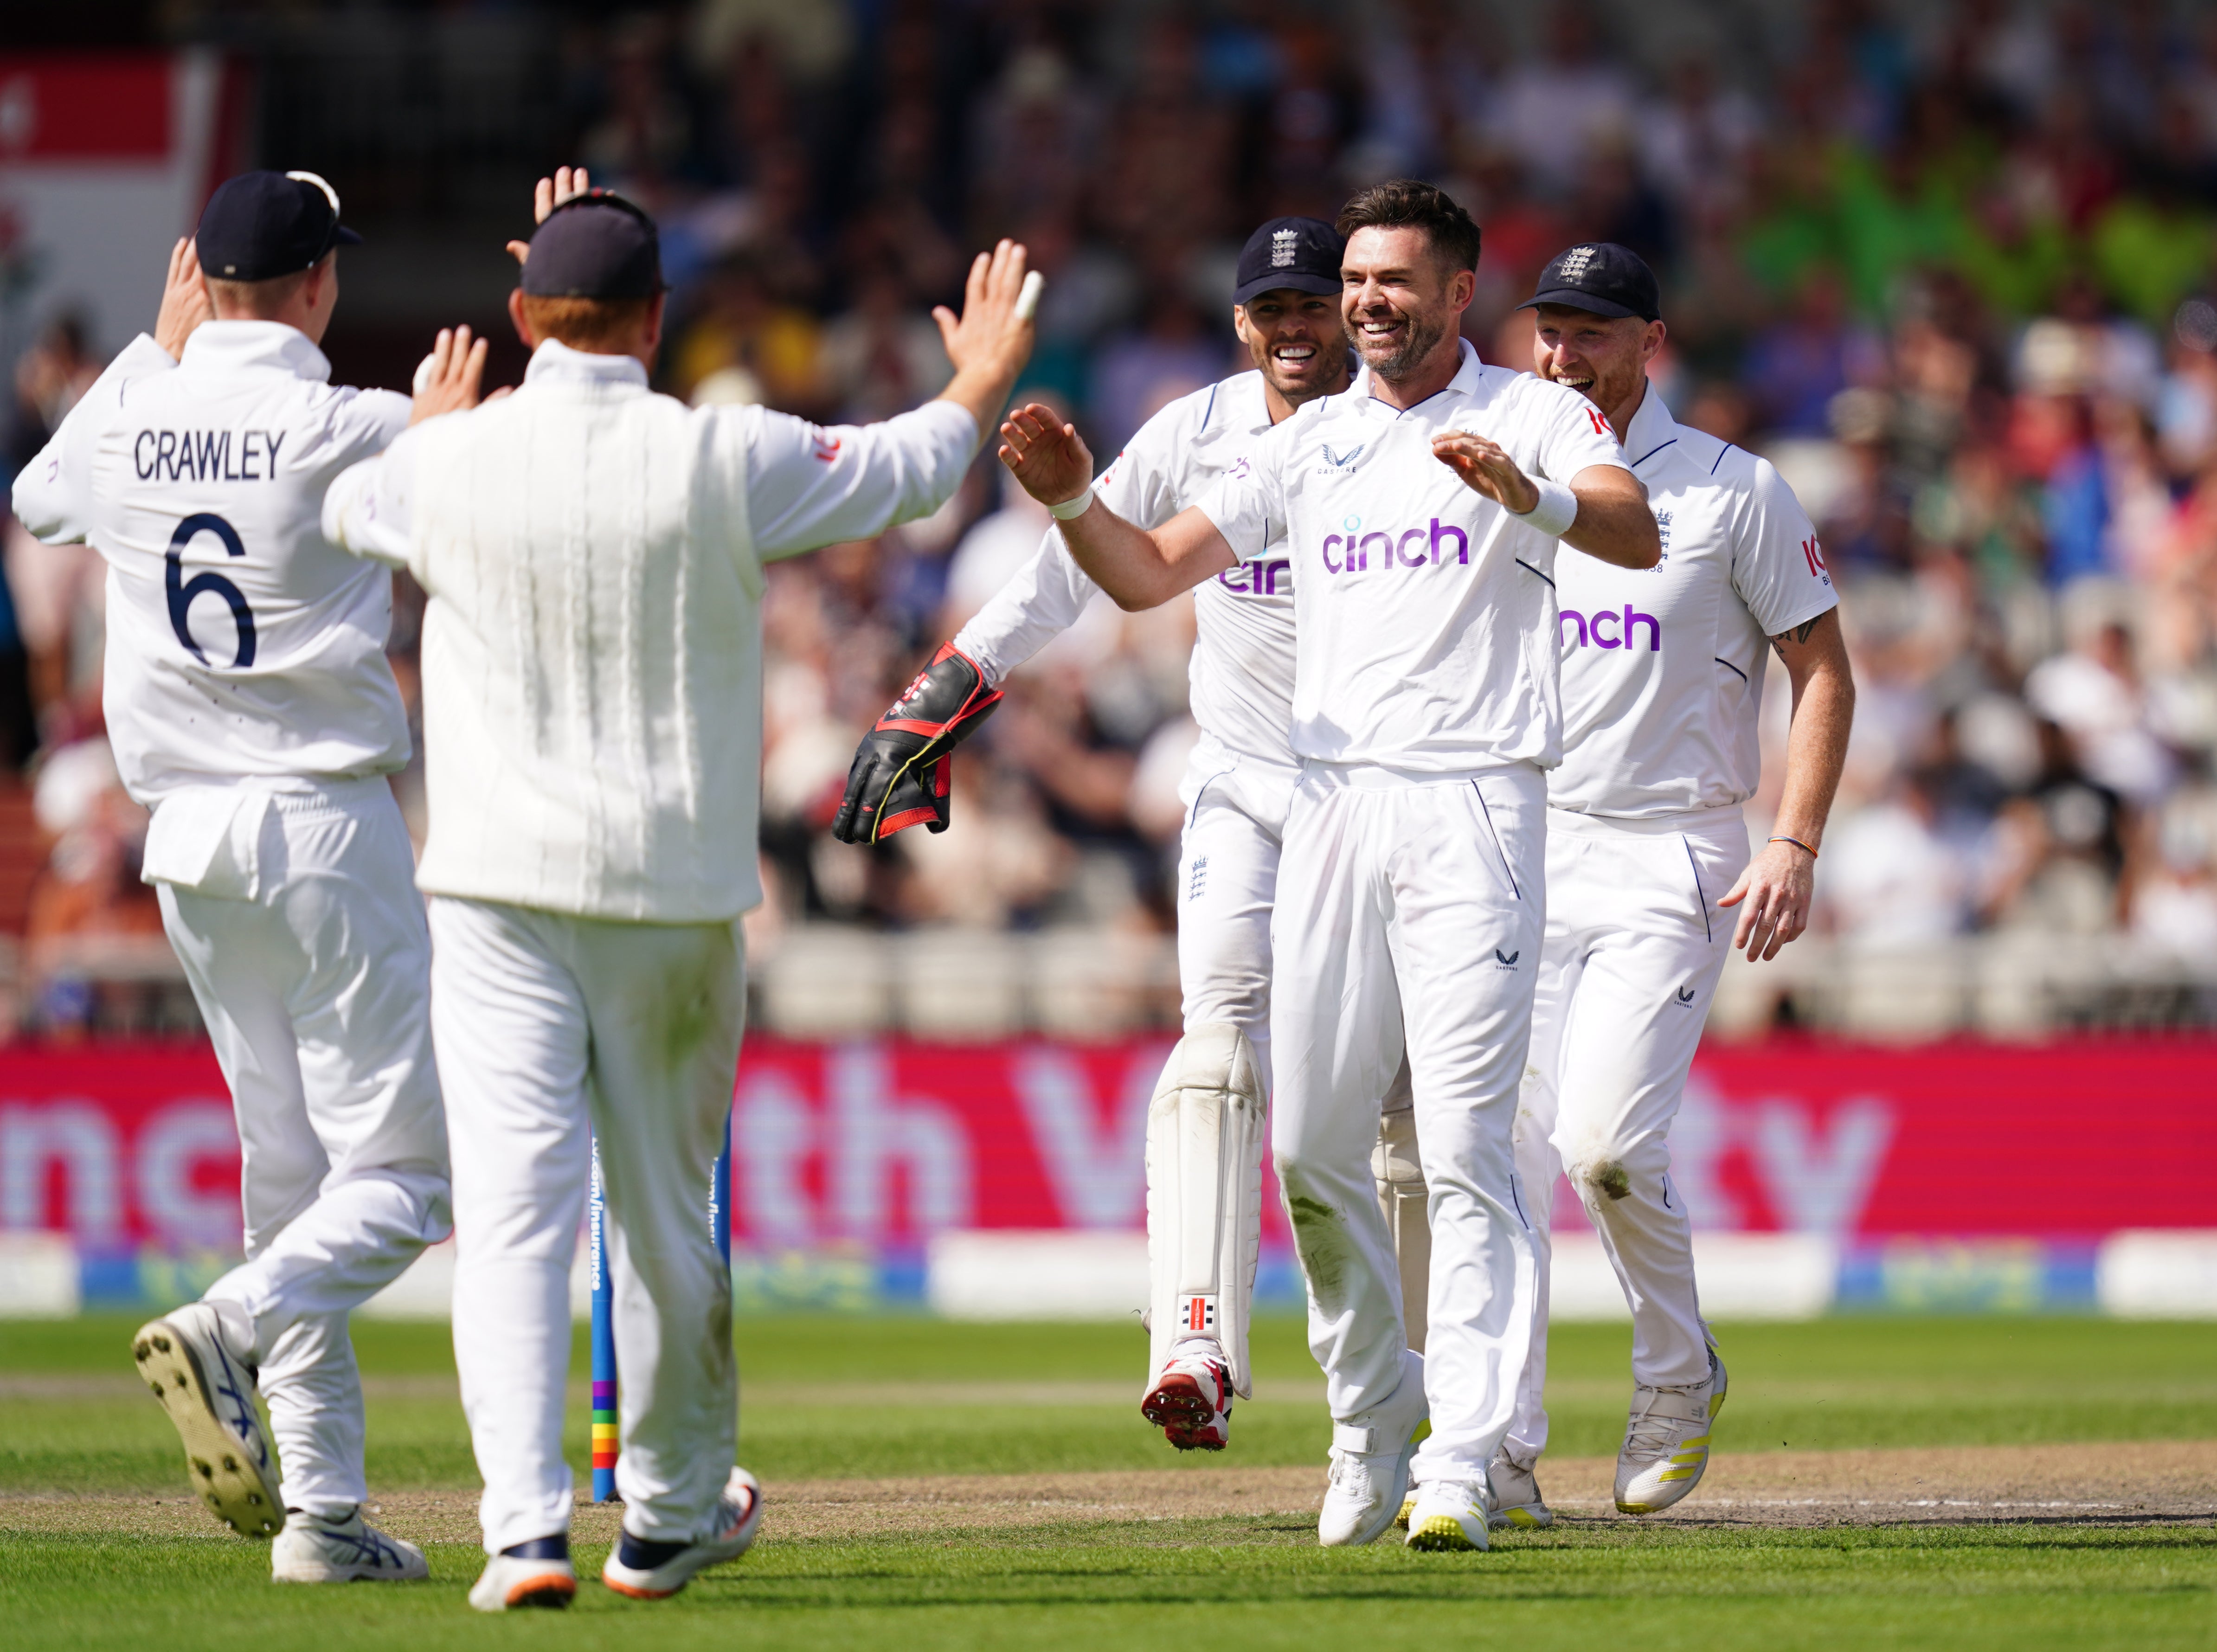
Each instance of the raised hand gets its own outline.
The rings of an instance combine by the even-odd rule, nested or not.
[[[467,410],[478,405],[488,348],[485,339],[473,339],[467,325],[440,330],[432,351],[417,368],[410,422],[411,425],[448,412]]]
[[[197,257],[195,241],[181,238],[172,250],[155,328],[155,340],[174,359],[180,359],[186,341],[199,325],[215,318],[212,300]]]
[[[939,326],[949,360],[959,371],[975,368],[1012,379],[1031,351],[1034,329],[1029,313],[1019,311],[1027,271],[1027,248],[1004,238],[990,254],[980,252],[973,261],[966,282],[963,310],[960,318],[944,306],[935,306],[932,316]]]
[[[1030,495],[1048,506],[1065,503],[1082,495],[1093,480],[1093,459],[1074,425],[1059,419],[1051,409],[1034,402],[1012,411],[999,428],[1002,442],[997,456]]]
[[[1511,456],[1496,442],[1475,432],[1456,430],[1441,432],[1431,438],[1435,456],[1452,469],[1467,486],[1517,515],[1523,515],[1536,507],[1540,492]]]
[[[588,170],[583,166],[574,167],[559,167],[553,177],[541,177],[534,189],[534,223],[543,223],[556,207],[589,192],[591,187]],[[528,242],[510,239],[505,248],[521,266],[528,260]]]

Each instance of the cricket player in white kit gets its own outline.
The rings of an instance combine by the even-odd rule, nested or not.
[[[660,1599],[750,1546],[763,1513],[758,1484],[733,1462],[737,1419],[729,1284],[703,1213],[733,1089],[744,1003],[740,915],[756,903],[763,565],[929,514],[954,493],[1029,349],[1022,249],[1006,243],[973,266],[963,317],[937,312],[955,376],[939,399],[880,425],[824,429],[757,406],[694,409],[647,388],[664,315],[658,235],[644,213],[565,174],[540,184],[540,216],[510,312],[534,355],[522,390],[466,415],[427,422],[331,488],[324,521],[349,549],[410,567],[429,595],[423,646],[430,831],[417,881],[432,899],[434,1024],[456,1167],[455,1350],[479,1465],[487,1566],[470,1599],[480,1609],[567,1603],[576,1587],[567,1546],[573,1495],[561,1437],[570,1336],[567,1281],[587,1191],[590,1134],[600,1143],[620,1365],[623,1531],[601,1575],[621,1593]]]
[[[131,795],[152,811],[143,863],[232,1093],[242,1148],[246,1263],[133,1340],[138,1367],[180,1429],[197,1492],[236,1530],[274,1537],[273,1575],[301,1582],[425,1576],[421,1552],[363,1524],[363,1409],[347,1315],[450,1229],[446,1142],[429,1028],[429,946],[410,841],[386,779],[411,754],[402,698],[386,657],[392,578],[338,551],[318,528],[324,488],[344,467],[383,450],[411,421],[409,398],[331,387],[319,343],[337,300],[337,246],[359,238],[341,226],[337,195],[313,174],[254,172],[228,180],[209,199],[194,241],[174,252],[157,334],[127,346],[15,484],[13,505],[28,529],[52,542],[85,539],[108,560],[104,707],[120,772]],[[485,352],[447,336],[416,415],[469,404]],[[257,1373],[284,1475],[280,1488],[254,1404]]]
[[[1292,745],[1303,764],[1285,834],[1273,926],[1274,1156],[1308,1286],[1311,1334],[1335,1423],[1331,1480],[1318,1525],[1325,1544],[1371,1542],[1392,1525],[1412,1471],[1422,1490],[1408,1540],[1414,1548],[1484,1548],[1486,1466],[1508,1428],[1528,1332],[1535,1263],[1512,1164],[1512,1130],[1544,917],[1543,771],[1559,759],[1561,733],[1553,652],[1557,541],[1632,568],[1654,565],[1657,525],[1606,422],[1581,398],[1535,378],[1484,367],[1455,332],[1473,290],[1479,232],[1461,209],[1431,186],[1400,181],[1363,191],[1343,209],[1343,316],[1365,365],[1355,386],[1285,420],[1200,504],[1148,534],[1096,502],[1083,442],[1038,408],[1020,409],[1004,427],[1004,459],[1059,518],[1078,562],[1121,602],[1157,601],[1238,563],[1284,554],[1296,567],[1296,673]],[[1393,1251],[1370,1174],[1380,1101],[1406,1052],[1434,1238],[1428,1359],[1408,1351]],[[1411,1439],[1429,1414],[1433,1430],[1419,1451]]]
[[[1178,940],[1185,1036],[1171,1053],[1149,1113],[1147,1146],[1152,1352],[1141,1410],[1179,1450],[1224,1448],[1233,1395],[1251,1395],[1246,1342],[1260,1234],[1261,1159],[1266,1136],[1271,919],[1285,819],[1299,768],[1289,745],[1294,667],[1293,567],[1282,556],[1232,566],[1197,586],[1189,702],[1201,733],[1180,790],[1186,808],[1178,882]],[[1220,475],[1246,461],[1263,436],[1302,405],[1346,388],[1350,368],[1338,308],[1343,241],[1331,224],[1288,216],[1259,226],[1242,249],[1233,294],[1233,325],[1255,368],[1171,402],[1147,420],[1094,485],[1099,498],[1126,520],[1154,529],[1197,502]],[[932,668],[990,688],[1074,622],[1102,589],[1074,561],[1058,529],[1049,529],[1036,555],[941,651]],[[867,841],[873,803],[904,738],[881,724],[859,750],[837,832]],[[899,829],[880,814],[875,837]]]
[[[1558,568],[1565,757],[1548,778],[1548,911],[1516,1150],[1540,1267],[1532,1337],[1511,1429],[1491,1469],[1494,1524],[1548,1525],[1534,1468],[1547,1440],[1544,1404],[1548,1241],[1553,1190],[1563,1169],[1601,1237],[1632,1312],[1633,1397],[1615,1482],[1618,1508],[1645,1515],[1682,1500],[1704,1475],[1726,1374],[1700,1313],[1687,1210],[1670,1180],[1667,1139],[1720,974],[1734,944],[1764,960],[1806,927],[1816,854],[1843,761],[1855,696],[1833,591],[1813,525],[1766,461],[1673,420],[1645,371],[1665,337],[1655,277],[1635,253],[1603,242],[1569,248],[1543,270],[1535,298],[1538,375],[1584,393],[1617,430],[1662,529],[1662,562],[1640,573],[1572,558]],[[1751,860],[1741,807],[1759,782],[1758,715],[1768,652],[1775,652],[1791,677],[1794,706],[1782,803],[1769,844]],[[1405,1280],[1422,1263],[1405,1252]]]

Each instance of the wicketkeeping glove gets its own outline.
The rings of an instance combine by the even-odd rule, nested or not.
[[[831,827],[835,838],[849,843],[875,843],[919,823],[935,833],[946,830],[950,820],[951,752],[982,722],[1004,696],[986,687],[979,666],[948,641],[861,741],[850,769],[847,788]]]

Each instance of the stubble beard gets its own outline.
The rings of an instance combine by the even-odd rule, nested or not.
[[[1411,312],[1404,312],[1408,329],[1403,343],[1388,356],[1376,356],[1357,348],[1375,377],[1392,383],[1407,377],[1436,347],[1447,331],[1443,323]]]

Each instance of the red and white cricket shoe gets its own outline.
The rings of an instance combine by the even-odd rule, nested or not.
[[[1192,1340],[1176,1346],[1139,1408],[1149,1422],[1162,1428],[1170,1445],[1182,1451],[1224,1449],[1228,1440],[1229,1414],[1235,1397],[1228,1369],[1218,1344],[1209,1340]]]

